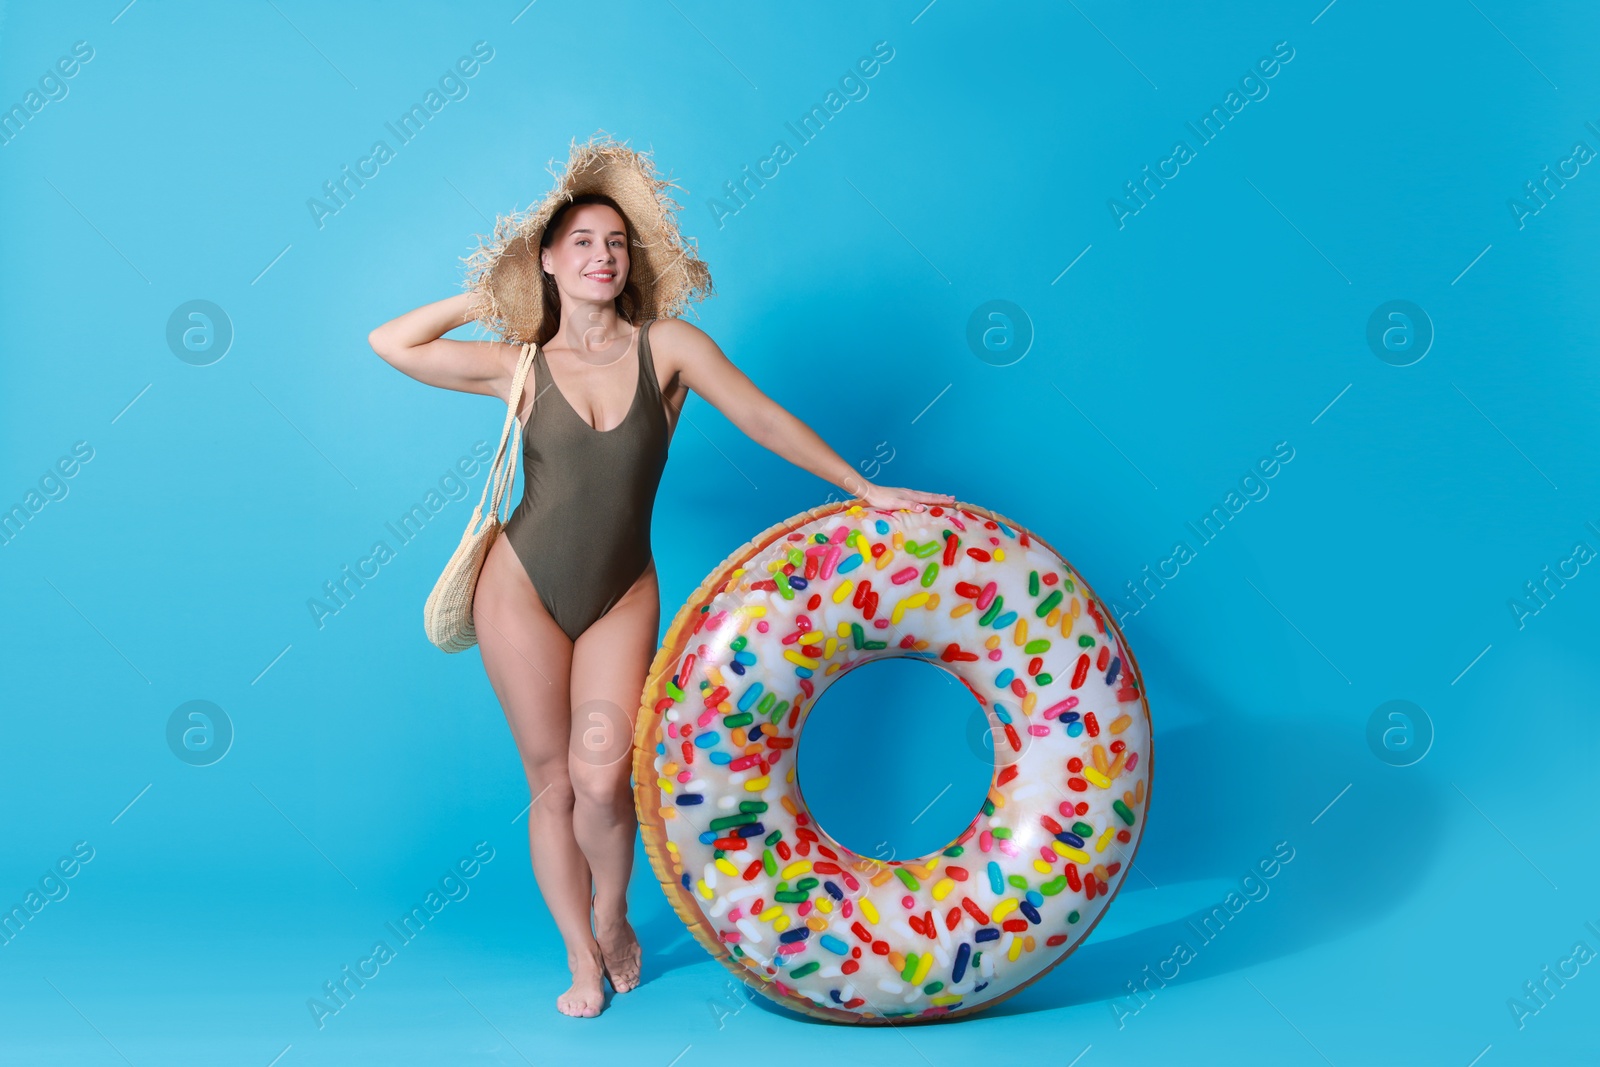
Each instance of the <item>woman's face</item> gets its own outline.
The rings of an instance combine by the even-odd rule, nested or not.
[[[624,221],[615,209],[603,204],[584,204],[571,209],[548,247],[541,249],[541,264],[544,270],[553,275],[563,299],[601,303],[612,302],[623,290],[629,267],[627,240]]]

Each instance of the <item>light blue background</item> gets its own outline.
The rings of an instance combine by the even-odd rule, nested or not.
[[[0,152],[0,314],[6,332],[0,407],[0,506],[12,507],[80,440],[95,454],[0,552],[3,747],[0,903],[9,908],[78,840],[95,856],[0,954],[0,1058],[17,1063],[555,1063],[581,1056],[659,1066],[869,1053],[891,1062],[1379,1064],[1591,1064],[1600,1053],[1600,966],[1585,966],[1519,1028],[1507,1001],[1583,942],[1600,952],[1594,655],[1600,582],[1585,566],[1520,627],[1508,603],[1581,542],[1600,549],[1594,422],[1599,175],[1589,163],[1520,228],[1508,202],[1581,141],[1600,149],[1593,5],[1469,0],[1151,5],[820,4],[783,12],[702,3],[95,3],[0,6],[0,105],[10,108],[79,39],[95,56]],[[644,985],[589,1022],[557,1016],[563,956],[527,863],[525,779],[476,651],[448,658],[424,640],[420,607],[471,509],[455,501],[320,630],[305,604],[501,422],[488,399],[427,389],[381,363],[364,339],[379,322],[456,291],[474,235],[547,191],[547,163],[599,127],[655,152],[719,289],[695,319],[753,379],[854,462],[893,450],[880,482],[955,493],[1036,529],[1108,599],[1187,539],[1197,554],[1125,627],[1148,684],[1159,756],[1148,835],[1110,915],[1072,960],[995,1011],[947,1027],[860,1031],[803,1021],[743,996],[669,913],[641,852],[631,899],[647,953]],[[836,824],[857,847],[964,825],[983,774],[962,739],[971,698],[920,667],[860,672],[824,701],[802,766],[876,814]],[[756,531],[822,501],[833,488],[760,449],[696,396],[675,441],[654,517],[665,623],[710,569]],[[458,900],[319,1031],[305,1004],[481,840],[496,851]],[[480,39],[495,57],[320,229],[306,205]],[[1119,230],[1107,204],[1283,40],[1295,54],[1220,134]],[[1125,989],[1281,840],[1296,857],[1182,974],[1134,1013]],[[175,707],[198,698],[221,706],[237,733],[225,759],[200,769],[175,758],[164,733]],[[226,357],[204,368],[176,359],[164,336],[173,310],[195,298],[220,304],[237,331]],[[925,723],[925,749],[881,755],[882,777],[851,783],[848,722],[867,712]],[[1397,298],[1422,306],[1437,336],[1419,363],[1392,367],[1366,345],[1368,316]],[[1436,735],[1425,759],[1396,769],[1367,746],[1368,717],[1396,698],[1423,708]],[[1022,307],[1035,337],[1021,361],[981,360],[965,341],[973,310],[998,298]],[[1210,545],[1187,530],[1282,440],[1295,455]],[[882,40],[895,54],[809,145],[786,130]],[[796,157],[719,227],[707,202],[783,137]]]

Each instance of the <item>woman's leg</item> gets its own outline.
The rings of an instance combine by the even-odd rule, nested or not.
[[[505,713],[529,783],[532,804],[527,815],[532,865],[540,891],[565,944],[574,984],[557,999],[558,1009],[571,1016],[596,1016],[603,1007],[602,960],[590,926],[591,874],[573,829],[574,793],[568,766],[570,721],[569,695],[572,643],[544,608],[523,565],[503,533],[499,535],[487,555],[475,592],[474,622],[484,666]]]
[[[637,823],[630,783],[633,729],[650,663],[656,651],[660,610],[657,577],[653,561],[622,599],[575,641],[571,664],[572,741],[569,768],[575,799],[573,826],[593,876],[595,928],[609,978],[616,992],[626,992],[638,984],[641,951],[634,931],[628,921],[626,895],[633,864]]]

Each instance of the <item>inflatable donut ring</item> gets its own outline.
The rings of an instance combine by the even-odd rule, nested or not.
[[[702,945],[750,986],[783,1006],[826,1020],[874,1024],[963,1016],[987,1007],[1034,981],[1081,944],[1109,905],[1133,861],[1149,805],[1152,730],[1141,674],[1110,614],[1060,554],[1018,525],[973,505],[883,512],[849,501],[810,510],[767,530],[725,559],[678,612],[650,668],[636,725],[633,771],[636,805],[648,857],[676,913]],[[997,766],[987,798],[967,829],[944,850],[917,859],[885,862],[851,852],[816,825],[796,784],[796,747],[810,707],[835,677],[865,662],[893,657],[921,657],[957,675],[976,696],[989,717]]]

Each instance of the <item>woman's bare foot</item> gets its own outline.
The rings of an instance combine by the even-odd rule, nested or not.
[[[631,925],[624,918],[616,928],[602,927],[598,936],[605,972],[615,992],[623,993],[638,987],[641,968],[642,948]]]
[[[592,941],[588,945],[588,955],[576,955],[569,952],[568,962],[573,978],[572,986],[557,998],[557,1007],[564,1014],[576,1017],[593,1017],[599,1015],[604,1006],[604,993],[601,982],[604,965],[598,945]]]
[[[634,931],[625,915],[615,920],[602,920],[597,913],[595,917],[598,944],[602,954],[602,961],[606,976],[616,993],[623,993],[638,987],[641,967],[642,949]],[[597,902],[592,898],[592,907]]]

